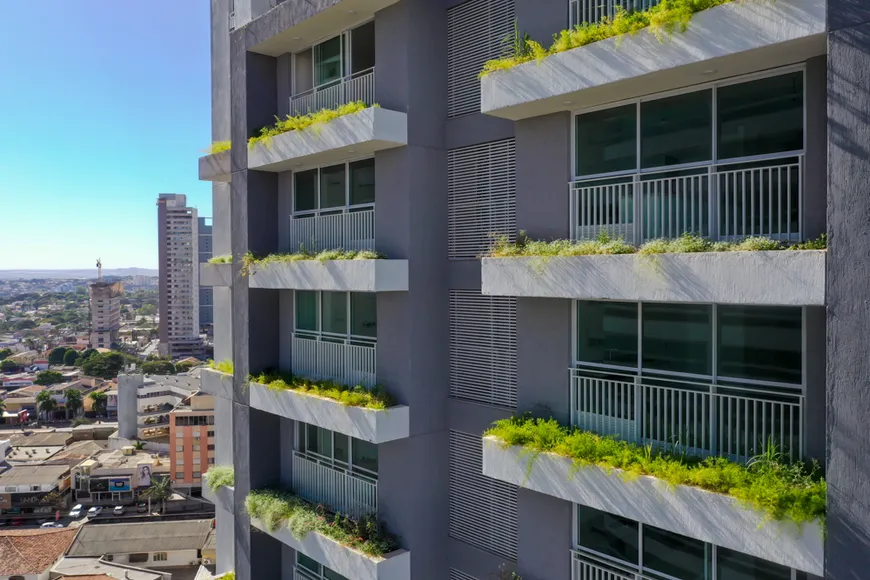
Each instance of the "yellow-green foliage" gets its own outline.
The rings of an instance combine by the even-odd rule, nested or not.
[[[232,255],[222,255],[220,256],[216,256],[209,259],[209,264],[227,264],[232,263]]]
[[[213,369],[223,373],[232,375],[234,371],[233,363],[231,360],[227,360],[216,362],[213,360],[208,360],[208,366]]]
[[[225,465],[212,465],[203,476],[209,488],[213,492],[215,492],[223,486],[234,486],[234,470],[233,466]]]
[[[528,416],[499,420],[485,433],[503,441],[506,446],[518,445],[536,452],[547,452],[571,458],[577,467],[597,466],[607,469],[619,469],[629,476],[649,475],[675,485],[692,486],[735,497],[746,505],[763,512],[773,520],[791,520],[798,524],[818,519],[824,521],[826,510],[826,482],[821,476],[816,464],[809,466],[799,463],[789,465],[782,462],[779,452],[771,446],[767,452],[742,465],[720,457],[701,459],[679,456],[574,428],[561,426],[555,419],[535,419]]]
[[[380,386],[370,388],[360,385],[350,387],[331,381],[317,381],[284,373],[263,373],[256,376],[250,376],[248,381],[263,385],[272,390],[291,390],[333,400],[347,406],[362,407],[373,409],[384,409],[393,405],[395,400]]]
[[[262,128],[259,135],[249,139],[249,147],[253,148],[257,143],[262,143],[268,146],[274,137],[287,132],[301,130],[328,122],[344,115],[355,114],[369,107],[362,101],[356,101],[340,106],[335,109],[323,109],[319,111],[303,115],[291,116],[289,115],[283,119],[276,118],[276,125]]]
[[[283,254],[272,254],[259,258],[254,257],[252,253],[247,253],[243,259],[242,274],[246,275],[252,272],[254,266],[264,266],[275,263],[290,263],[298,261],[313,260],[322,262],[340,260],[366,260],[383,259],[384,255],[368,250],[353,250],[347,251],[342,249],[326,250],[316,253],[310,252],[302,248],[299,252]]]
[[[234,571],[231,571],[217,578],[219,579],[216,580],[235,580],[236,577]]]
[[[520,64],[535,60],[539,62],[548,56],[576,48],[606,39],[626,34],[634,34],[645,29],[661,41],[676,30],[682,32],[686,29],[694,13],[731,2],[736,0],[661,0],[661,2],[645,11],[629,12],[618,6],[616,16],[594,23],[583,23],[554,35],[554,41],[549,49],[528,38],[524,38],[522,43],[517,43],[515,38],[511,40],[511,56],[486,62],[479,76],[484,76],[496,71],[509,69]]]
[[[231,149],[231,141],[227,140],[228,141],[215,141],[204,151],[208,154],[215,154],[223,152]]]

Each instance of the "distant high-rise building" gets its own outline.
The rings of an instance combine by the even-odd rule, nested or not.
[[[208,217],[198,217],[198,263],[206,263],[213,257],[212,234],[212,218]],[[213,289],[210,287],[199,287],[199,312],[201,329],[208,334],[212,335],[213,317]]]
[[[104,281],[102,275],[102,265],[99,259],[97,263],[98,273],[98,279],[89,285],[89,296],[91,315],[91,331],[89,341],[92,348],[109,348],[118,341],[121,322],[120,317],[121,297],[124,287],[122,281]]]
[[[197,233],[198,223],[196,208],[188,207],[184,194],[160,194],[157,201],[158,214],[159,278],[159,353],[173,358],[202,355],[203,347],[200,337],[199,313],[199,241]]]

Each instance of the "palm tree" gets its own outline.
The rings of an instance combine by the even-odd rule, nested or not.
[[[138,450],[142,450],[144,449],[146,444],[144,441],[140,440],[137,439],[133,444],[134,449],[138,451]]]
[[[149,501],[149,513],[150,511],[150,503],[152,500],[161,502],[161,513],[165,512],[165,502],[172,494],[171,482],[170,477],[166,476],[158,478],[156,477],[151,480],[151,486],[144,492],[139,495],[146,497]]]
[[[107,402],[107,396],[105,392],[93,392],[88,395],[92,402],[92,409],[96,415],[101,415],[105,414],[106,410]]]
[[[71,413],[74,419],[83,407],[83,397],[81,391],[73,388],[69,388],[64,393],[66,401],[65,406],[68,420]]]
[[[38,411],[44,413],[48,418],[48,415],[57,409],[57,403],[52,396],[52,392],[48,389],[45,389],[37,394],[36,399]]]

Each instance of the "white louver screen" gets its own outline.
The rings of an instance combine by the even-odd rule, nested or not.
[[[516,298],[485,296],[476,291],[462,290],[451,290],[449,310],[450,354],[450,397],[516,409],[517,404],[517,347]]]
[[[515,561],[517,556],[518,528],[518,510],[517,487],[482,475],[482,442],[480,436],[450,430],[449,484],[450,488],[449,521],[450,536],[478,548]]]
[[[451,568],[450,571],[449,580],[477,580],[477,579],[465,573],[454,568]]]
[[[515,19],[514,0],[470,0],[448,10],[448,117],[455,117],[480,111],[480,81],[478,76],[486,61],[505,55],[509,40],[512,35]]]
[[[448,154],[448,259],[477,259],[491,247],[493,235],[504,236],[513,242],[516,237],[516,172],[515,139],[509,139],[450,150]]]

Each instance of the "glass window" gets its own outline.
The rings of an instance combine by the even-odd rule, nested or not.
[[[315,574],[319,574],[321,569],[321,565],[313,559],[297,551],[297,565]]]
[[[803,150],[803,72],[788,74],[719,88],[717,105],[718,121],[718,159],[726,159],[781,152]]]
[[[361,440],[352,438],[353,454],[353,464],[358,467],[376,473],[378,472],[378,450],[377,445]]]
[[[317,208],[317,182],[318,170],[314,169],[313,170],[298,172],[294,173],[294,211],[298,212],[302,211],[313,210]]]
[[[576,158],[575,175],[580,176],[607,173],[618,171],[636,169],[637,165],[637,108],[635,104],[579,115],[575,119]]]
[[[350,179],[350,205],[369,203],[375,202],[375,173],[374,158],[349,163]]]
[[[342,36],[337,36],[314,47],[314,56],[315,82],[317,86],[327,83],[335,81],[340,79],[342,75]]]
[[[577,316],[578,348],[577,361],[633,367],[637,367],[638,353],[638,343],[637,304],[624,302],[577,301]]]
[[[642,345],[643,367],[649,369],[696,374],[712,374],[712,307],[707,305],[662,304],[646,303],[642,305],[643,319],[643,341]]]
[[[323,575],[325,579],[330,580],[348,580],[347,578],[341,575],[326,567],[324,567],[323,571]]]
[[[377,337],[377,298],[375,293],[350,293],[351,307],[351,334],[358,336]]]
[[[321,293],[322,299],[322,331],[337,334],[346,335],[348,331],[347,302],[347,294],[344,292],[327,292],[325,291]]]
[[[316,426],[308,424],[306,425],[307,431],[307,446],[306,451],[312,452],[327,457],[332,457],[332,432],[328,430],[320,428]]]
[[[717,551],[717,578],[724,580],[791,580],[791,569],[756,557],[719,547]]]
[[[333,433],[334,455],[334,460],[349,463],[349,453],[350,449],[348,436],[338,433]]]
[[[317,316],[317,308],[318,296],[316,291],[295,291],[296,301],[296,330],[318,331]]]
[[[638,564],[638,523],[628,519],[583,506],[577,505],[577,534],[579,546],[634,564]]]
[[[705,580],[710,577],[711,563],[711,546],[702,541],[669,532],[650,526],[643,526],[643,564],[645,568],[677,578],[688,580]]]
[[[346,204],[345,177],[345,164],[321,168],[320,173],[320,209],[343,206]]]
[[[744,378],[797,384],[801,384],[802,362],[802,310],[798,307],[719,306],[718,311],[718,375],[725,377]]]
[[[705,90],[641,103],[641,151],[643,168],[659,167],[712,160],[712,90]]]

